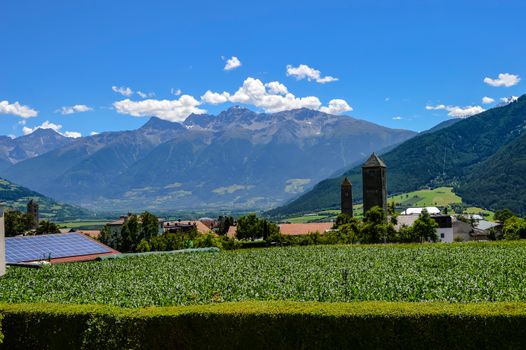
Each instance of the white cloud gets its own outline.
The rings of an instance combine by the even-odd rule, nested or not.
[[[217,104],[226,102],[239,103],[250,105],[261,108],[266,112],[270,113],[293,109],[304,108],[312,109],[334,114],[352,110],[346,101],[341,99],[332,99],[327,107],[322,107],[322,104],[318,97],[313,96],[301,97],[297,97],[293,94],[289,92],[286,86],[276,81],[265,84],[260,80],[251,77],[247,77],[240,88],[234,93],[224,92],[220,93],[208,91],[201,97],[202,102],[206,103]]]
[[[92,131],[90,134],[90,136],[94,136],[99,134],[99,132]]]
[[[162,119],[177,122],[183,121],[187,116],[193,113],[197,114],[201,114],[207,111],[197,107],[202,104],[193,97],[189,95],[182,95],[179,99],[169,100],[160,100],[150,99],[139,101],[132,101],[128,99],[114,102],[113,105],[117,112],[122,114],[126,114],[137,117],[152,116],[156,116]]]
[[[404,119],[400,116],[396,116],[391,119],[395,120],[399,121],[397,120],[401,120]]]
[[[265,85],[268,89],[269,93],[273,94],[282,95],[286,95],[288,92],[288,90],[286,86],[277,81],[273,81],[273,82],[266,83]]]
[[[461,118],[465,118],[484,112],[485,110],[483,107],[479,106],[464,106],[466,107],[453,106],[448,109],[448,115],[454,117]]]
[[[446,110],[449,116],[457,118],[466,118],[483,112],[486,110],[480,106],[467,106],[463,107],[457,106],[447,106],[443,104],[434,106],[430,105],[425,106],[426,110]]]
[[[228,92],[218,93],[207,90],[203,96],[201,96],[201,101],[205,103],[216,105],[217,104],[221,104],[229,101],[230,95]]]
[[[137,96],[138,94],[141,98],[154,97],[155,95],[155,93],[151,92],[146,93],[141,91],[137,91]]]
[[[292,65],[287,65],[287,76],[292,76],[299,80],[306,79],[309,81],[313,80],[319,83],[325,83],[337,81],[339,79],[334,77],[330,76],[321,77],[321,72],[304,64],[300,64],[300,65],[296,67],[290,66]]]
[[[182,94],[182,90],[181,89],[177,89],[171,88],[170,93],[176,96],[178,96]]]
[[[241,66],[241,62],[240,61],[236,56],[233,56],[229,59],[228,59],[224,67],[224,70],[228,71],[232,70]]]
[[[352,107],[348,105],[348,104],[345,100],[341,99],[334,99],[330,101],[328,107],[321,107],[320,110],[321,111],[325,113],[332,114],[340,114],[347,111],[352,111]]]
[[[484,83],[496,87],[510,87],[515,85],[518,84],[521,79],[518,75],[511,74],[507,73],[499,73],[497,79],[494,79],[487,77],[484,78]]]
[[[15,115],[23,118],[27,118],[34,117],[38,115],[38,111],[34,110],[28,106],[21,105],[18,101],[11,104],[6,100],[2,100],[4,101],[0,101],[0,114],[6,114]]]
[[[384,100],[385,102],[389,102],[391,98],[390,97],[386,97]]]
[[[67,137],[73,138],[77,138],[82,137],[81,133],[80,132],[70,131],[65,131],[63,135]]]
[[[126,96],[128,97],[132,95],[133,93],[134,92],[130,89],[132,88],[121,86],[123,87],[112,86],[112,90],[124,96]]]
[[[508,104],[512,102],[514,102],[519,99],[518,98],[517,96],[513,96],[509,97],[506,97],[500,98],[500,101],[503,103]]]
[[[445,110],[446,108],[446,106],[442,104],[440,105],[433,106],[431,105],[426,105],[426,110]]]
[[[66,131],[63,133],[60,132],[61,128],[62,130],[62,125],[53,123],[47,120],[40,125],[33,128],[28,127],[24,126],[22,132],[23,130],[24,135],[27,135],[33,132],[38,129],[51,129],[60,134],[64,136],[73,138],[77,138],[82,136],[81,133],[73,131]]]
[[[299,98],[290,93],[284,95],[272,93],[275,89],[274,87],[267,90],[267,88],[260,80],[249,77],[244,81],[242,86],[232,95],[230,97],[229,102],[249,104],[261,108],[270,113],[299,108],[306,108],[318,110],[321,106],[320,100],[316,97],[310,96]]]
[[[482,103],[485,104],[490,104],[494,102],[495,100],[493,98],[486,96],[485,95],[482,99]]]
[[[77,113],[85,112],[93,110],[94,109],[86,105],[74,105],[72,106],[67,106],[61,107],[61,109],[57,111],[59,112],[63,115],[67,115]]]

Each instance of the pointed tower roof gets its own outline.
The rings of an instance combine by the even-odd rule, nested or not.
[[[347,176],[346,175],[341,185],[343,187],[352,186],[352,185]]]
[[[376,153],[373,152],[369,158],[362,166],[362,168],[381,167],[386,168],[386,166],[384,162],[378,157]]]

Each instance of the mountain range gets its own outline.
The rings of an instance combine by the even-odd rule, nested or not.
[[[67,145],[75,141],[73,139],[63,136],[51,129],[44,129],[38,128],[32,133],[17,138],[13,138],[6,136],[0,136],[0,170],[4,170],[12,165],[31,158],[41,155],[50,151]]]
[[[24,156],[15,157],[16,152],[0,150],[4,166],[0,167],[0,176],[59,200],[98,210],[156,210],[202,208],[268,208],[281,203],[303,192],[315,183],[329,176],[339,169],[348,167],[372,152],[383,150],[412,138],[416,132],[388,128],[347,116],[332,115],[307,109],[301,109],[275,113],[257,113],[244,108],[233,107],[216,116],[207,114],[191,115],[182,123],[170,122],[153,117],[139,129],[119,132],[107,132],[92,136],[66,140],[59,134],[54,135],[46,150],[40,148],[37,137],[34,145],[24,149]],[[29,136],[44,133],[38,130]],[[47,135],[55,132],[45,129]]]
[[[508,208],[520,214],[526,214],[526,155],[526,95],[522,95],[517,101],[491,109],[477,115],[453,122],[447,122],[404,142],[381,156],[387,167],[388,193],[393,194],[407,192],[422,188],[446,185],[453,186],[456,193],[462,196],[464,202],[492,210]],[[340,184],[344,175],[352,181],[354,201],[362,201],[362,191],[361,166],[355,166],[336,177],[324,180],[316,184],[313,189],[283,206],[270,211],[269,215],[277,217],[329,208],[339,208]]]

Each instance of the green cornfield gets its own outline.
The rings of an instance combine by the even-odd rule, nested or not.
[[[0,302],[46,302],[88,304],[104,304],[131,307],[203,304],[228,301],[275,300],[334,302],[371,300],[392,301],[440,301],[458,303],[504,301],[526,301],[526,242],[509,243],[480,243],[355,246],[316,246],[257,249],[211,253],[146,256],[96,262],[55,265],[41,269],[9,268],[7,275],[0,279]]]

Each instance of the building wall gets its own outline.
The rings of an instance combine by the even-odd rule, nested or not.
[[[4,213],[3,208],[0,207],[0,276],[4,275],[5,273],[5,242],[4,235],[5,237],[4,218]]]
[[[459,220],[456,220],[453,222],[454,238],[458,239],[462,241],[468,241],[472,240],[470,233],[472,229],[471,225],[467,223],[463,222]]]
[[[437,228],[437,232],[438,238],[440,242],[451,243],[455,240],[454,239],[453,228],[451,227],[447,228]]]

